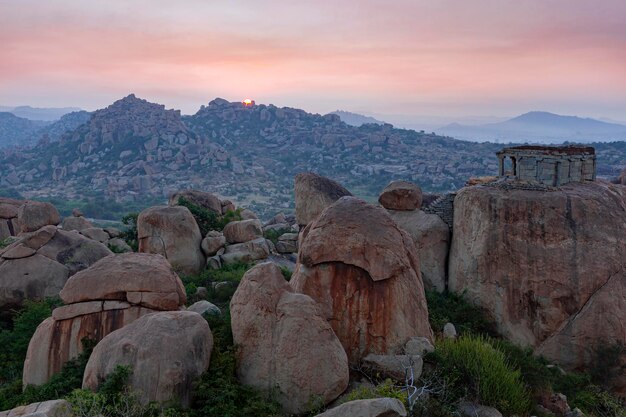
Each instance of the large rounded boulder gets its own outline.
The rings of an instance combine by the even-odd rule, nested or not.
[[[295,293],[285,280],[278,265],[270,263],[263,263],[256,266],[245,274],[230,304],[234,344],[238,346],[237,361],[237,374],[240,382],[258,389],[268,394],[275,394],[284,411],[291,414],[301,414],[309,410],[312,401],[322,400],[326,404],[338,397],[348,385],[349,371],[346,354],[331,327],[318,311],[316,303],[307,295]]]
[[[307,225],[317,217],[324,209],[343,196],[351,196],[352,194],[341,185],[334,181],[316,174],[308,172],[296,175],[295,180],[295,200],[296,220],[299,225]]]
[[[321,215],[302,232],[298,262],[291,283],[297,291],[309,295],[320,304],[324,317],[329,321],[347,353],[351,363],[357,363],[369,353],[382,354],[391,354],[401,351],[405,343],[413,336],[423,336],[431,340],[432,336],[423,286],[419,271],[419,261],[416,248],[410,236],[397,225],[383,208],[374,206],[352,197],[343,197],[323,211]]]
[[[213,194],[206,192],[195,190],[184,190],[172,194],[169,198],[168,205],[173,206],[178,206],[181,198],[191,203],[220,215],[222,214],[222,204],[219,198]]]
[[[383,207],[390,210],[409,211],[420,209],[422,202],[422,189],[415,184],[405,181],[393,181],[383,190],[378,200]]]
[[[21,227],[21,232],[32,232],[48,225],[58,225],[61,221],[60,215],[54,205],[46,202],[27,201],[18,208],[18,221]]]
[[[472,302],[488,310],[504,335],[517,343],[538,348],[540,353],[571,368],[581,368],[590,364],[597,355],[593,353],[603,346],[626,344],[626,332],[624,326],[626,290],[626,188],[606,183],[595,182],[586,184],[570,184],[553,191],[537,191],[480,186],[465,188],[457,194],[454,204],[454,230],[450,255],[449,286],[452,291],[465,293]],[[621,382],[626,389],[626,381]]]
[[[153,401],[161,403],[179,402],[184,407],[190,406],[193,381],[208,369],[213,345],[213,339],[209,326],[204,318],[197,313],[188,311],[172,311],[149,314],[120,329],[109,334],[100,341],[94,349],[86,366],[83,379],[83,388],[96,390],[109,374],[114,372],[117,366],[129,366],[132,372],[129,382],[130,389],[138,393],[139,403],[146,404]]]
[[[166,257],[175,269],[185,274],[197,274],[203,270],[206,260],[201,248],[202,236],[199,228],[192,214],[185,206],[155,206],[142,211],[138,217],[137,222],[139,245],[139,252],[160,254]]]

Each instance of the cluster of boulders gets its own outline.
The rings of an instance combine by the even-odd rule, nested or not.
[[[141,212],[137,222],[139,245],[139,252],[157,253],[166,257],[175,269],[185,274],[198,274],[207,267],[217,269],[223,266],[243,262],[247,263],[264,260],[277,250],[273,243],[265,238],[263,224],[252,211],[245,209],[236,211],[241,220],[235,220],[228,223],[222,231],[210,230],[203,236],[194,217],[187,207],[178,205],[181,198],[218,216],[224,216],[230,212],[235,214],[236,206],[228,200],[223,201],[213,194],[195,190],[187,190],[173,194],[170,198],[168,206],[155,206]],[[287,239],[283,238],[283,242],[280,246],[281,250],[294,245]]]
[[[104,244],[105,245],[117,253],[131,252],[132,250],[125,240],[121,238],[121,232],[118,228],[110,227],[102,228],[94,226],[89,220],[85,218],[82,212],[78,209],[73,209],[71,216],[64,218],[61,224],[62,229],[68,231],[76,231],[86,237]]]
[[[41,256],[62,272],[53,281],[41,275],[38,282],[46,283],[34,295],[25,291],[14,303],[59,292],[64,304],[39,326],[30,343],[24,367],[24,384],[42,384],[60,370],[63,364],[80,353],[84,336],[97,342],[84,373],[83,387],[95,389],[121,364],[133,368],[131,383],[142,403],[178,400],[184,406],[191,404],[191,382],[209,368],[214,338],[202,314],[222,314],[216,306],[203,299],[185,310],[186,293],[176,272],[195,274],[207,267],[266,260],[274,251],[296,255],[294,272],[289,283],[276,263],[262,261],[245,274],[230,303],[232,333],[236,351],[236,371],[239,381],[275,397],[286,413],[301,414],[309,411],[313,400],[325,405],[337,404],[352,382],[350,369],[356,369],[404,383],[409,374],[416,381],[422,373],[424,354],[433,351],[433,332],[429,324],[425,288],[461,292],[491,315],[503,335],[573,370],[589,366],[599,347],[626,344],[626,304],[626,188],[604,182],[566,185],[554,192],[504,189],[479,185],[464,188],[456,195],[453,233],[437,215],[421,211],[422,193],[417,185],[402,181],[390,183],[380,195],[378,206],[359,200],[334,181],[309,173],[296,177],[296,216],[278,215],[264,225],[250,211],[240,210],[242,219],[229,222],[221,232],[209,231],[204,238],[190,210],[177,204],[181,197],[222,216],[236,207],[208,193],[185,191],[171,197],[169,205],[145,209],[138,218],[140,253],[112,254],[101,242],[81,234],[46,224],[31,232],[27,226],[57,221],[39,207],[26,209],[16,222],[22,233],[0,253],[0,272],[20,271],[17,261]],[[344,403],[318,416],[405,416],[407,412],[399,401],[388,398]],[[16,292],[9,283],[31,280],[30,272],[17,276],[0,274],[0,299]],[[461,404],[459,413],[500,415],[496,410],[474,404]],[[276,246],[263,237],[265,231],[280,231]],[[456,328],[448,322],[442,336],[456,338]],[[618,377],[614,382],[615,392],[623,394],[626,382]],[[84,221],[78,213],[66,222],[69,229]],[[557,394],[544,403],[547,410],[561,400]],[[617,368],[626,363],[624,354],[615,361]]]
[[[415,245],[407,233],[398,227],[384,209],[366,203],[357,198],[331,195],[319,196],[318,201],[326,201],[326,207],[319,206],[321,212],[302,230],[296,267],[289,284],[285,281],[279,268],[271,263],[260,264],[247,272],[231,301],[233,339],[238,348],[237,374],[241,382],[267,393],[273,393],[287,412],[297,414],[307,411],[313,397],[325,405],[332,402],[348,387],[350,366],[368,369],[373,373],[403,382],[409,370],[417,380],[422,372],[422,354],[432,350],[433,335],[428,320],[428,313]],[[336,415],[407,415],[401,403],[382,400],[369,404],[345,404]],[[378,410],[381,401],[387,405]]]
[[[110,333],[132,322],[142,316],[157,311],[177,310],[184,305],[186,298],[184,288],[179,278],[172,270],[166,259],[159,255],[130,253],[109,256],[98,261],[90,267],[75,274],[68,280],[60,292],[60,296],[65,305],[55,309],[51,317],[45,320],[37,329],[30,343],[24,367],[23,385],[46,383],[53,374],[58,372],[67,361],[75,357],[83,350],[82,339],[86,337],[97,342]]]
[[[58,225],[60,222],[60,215],[54,206],[49,203],[26,200],[18,200],[0,197],[0,242],[18,234],[35,231],[44,226],[49,225]]]
[[[21,305],[24,300],[42,300],[48,297],[56,297],[70,276],[83,269],[88,267],[100,259],[113,253],[101,243],[74,232],[68,232],[51,225],[47,225],[31,232],[25,232],[16,237],[12,243],[0,250],[0,310],[7,310]]]
[[[296,216],[292,214],[286,215],[281,212],[276,215],[263,225],[263,230],[265,234],[270,233],[275,233],[279,235],[275,246],[275,251],[280,254],[287,255],[297,253],[298,249],[298,235],[300,228],[296,220]]]
[[[23,375],[24,386],[46,383],[69,360],[78,356],[83,349],[82,340],[86,338],[97,343],[86,366],[83,383],[84,388],[96,389],[118,365],[130,366],[133,370],[130,386],[137,391],[141,403],[179,401],[185,406],[189,406],[192,381],[208,369],[213,343],[208,323],[195,311],[182,311],[186,302],[186,294],[181,281],[164,257],[154,254],[129,253],[108,256],[74,275],[68,280],[60,294],[64,305],[53,310],[52,316],[39,325],[29,344]]]

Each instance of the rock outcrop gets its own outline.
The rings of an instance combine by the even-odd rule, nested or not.
[[[237,355],[237,374],[240,381],[267,393],[273,392],[286,413],[299,414],[306,412],[314,400],[321,400],[326,404],[338,397],[348,385],[349,372],[347,357],[339,341],[327,321],[320,315],[315,302],[307,295],[295,293],[283,277],[277,265],[270,263],[263,263],[256,266],[245,274],[231,301],[232,330],[234,343],[239,347]]]
[[[416,185],[406,181],[393,181],[383,190],[378,199],[379,203],[385,208],[390,210],[411,211],[421,208],[422,202],[422,190]]]
[[[114,331],[103,338],[94,349],[86,366],[83,381],[83,388],[95,390],[119,365],[128,366],[133,370],[128,384],[132,390],[138,393],[139,403],[146,404],[153,401],[161,403],[179,402],[184,407],[188,407],[191,403],[192,382],[208,369],[213,345],[213,339],[209,326],[202,316],[194,312],[182,311],[172,311],[149,314],[118,330]]]
[[[0,251],[0,310],[20,306],[24,300],[41,300],[45,298],[58,296],[61,290],[70,276],[78,271],[88,267],[103,257],[111,255],[111,251],[101,244],[76,233],[59,230],[56,226],[48,225],[34,232],[21,234],[15,242]]]
[[[220,215],[222,214],[222,205],[220,199],[213,194],[206,192],[195,190],[185,190],[174,193],[169,197],[168,204],[171,206],[177,206],[181,197],[191,203],[206,209]]]
[[[83,350],[82,339],[86,338],[97,342],[110,333],[133,322],[144,315],[158,311],[179,310],[187,300],[182,283],[165,258],[159,255],[130,253],[109,256],[100,260],[89,268],[74,275],[68,280],[60,294],[65,305],[54,310],[52,316],[39,325],[31,339],[24,365],[23,380],[25,386],[30,384],[37,385],[47,382],[52,375],[60,371],[62,367],[68,360],[76,357]]]
[[[186,274],[197,274],[203,270],[206,260],[201,249],[202,236],[199,228],[192,214],[185,206],[154,206],[142,211],[138,217],[137,225],[139,244],[139,252],[160,254],[166,257],[176,270]]]
[[[226,246],[224,254],[220,255],[219,257],[221,264],[226,265],[243,262],[251,262],[266,259],[270,254],[270,248],[266,239],[262,237],[243,243],[234,244]]]
[[[449,286],[452,291],[465,291],[470,300],[488,310],[504,335],[517,343],[537,347],[539,352],[572,368],[579,368],[589,364],[593,357],[590,353],[602,345],[626,342],[626,333],[623,320],[626,315],[626,273],[626,191],[623,187],[600,182],[566,185],[555,191],[502,190],[496,187],[479,186],[462,189],[455,198],[454,231],[450,257]]]
[[[92,223],[88,221],[85,217],[81,216],[70,216],[63,219],[61,226],[63,230],[70,231],[75,230],[80,232],[82,230],[94,227]]]
[[[42,227],[49,225],[58,225],[61,221],[60,216],[56,208],[51,204],[46,202],[26,201],[18,208],[18,221],[20,225],[20,231],[24,233],[36,231]]]
[[[416,246],[420,264],[420,269],[424,285],[428,288],[434,289],[440,292],[444,291],[446,287],[446,280],[448,255],[450,244],[450,232],[449,228],[446,224],[438,215],[426,213],[420,210],[406,211],[389,210],[388,212],[391,217],[398,225],[410,235]]]
[[[74,417],[71,405],[67,400],[50,400],[49,401],[39,402],[17,407],[11,410],[0,412],[0,417]]]
[[[345,403],[316,416],[317,417],[402,417],[407,416],[406,409],[400,400],[393,398],[374,398],[376,399],[356,400]]]
[[[16,236],[21,233],[26,233],[33,232],[45,226],[50,225],[57,226],[61,221],[60,216],[56,208],[50,203],[26,200],[18,200],[0,197],[0,241],[12,236]]]
[[[313,173],[301,173],[295,176],[295,197],[296,219],[298,224],[302,226],[307,225],[317,217],[324,209],[343,196],[351,196],[351,193],[337,182]]]
[[[352,197],[343,197],[323,211],[321,215],[302,232],[297,266],[291,281],[296,291],[309,295],[320,304],[323,315],[330,323],[347,353],[351,363],[357,363],[369,353],[382,354],[392,354],[401,350],[406,342],[413,336],[423,336],[432,339],[423,285],[419,272],[419,261],[414,243],[408,234],[399,228],[383,208],[374,206]]]
[[[224,228],[223,233],[226,240],[229,244],[234,244],[247,242],[263,236],[263,227],[261,222],[257,219],[251,219],[249,220],[233,221],[228,223]]]
[[[1,241],[11,236],[17,235],[21,230],[18,220],[18,210],[23,201],[0,197],[0,241]]]

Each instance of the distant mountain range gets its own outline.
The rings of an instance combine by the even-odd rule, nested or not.
[[[349,125],[358,127],[364,124],[370,123],[377,124],[381,125],[385,123],[372,117],[350,112],[346,111],[336,110],[336,111],[329,113],[338,115],[342,121]]]
[[[11,113],[21,118],[39,121],[54,121],[58,120],[64,115],[69,113],[82,111],[82,109],[74,107],[54,108],[37,108],[29,106],[22,106],[14,107],[0,106],[0,112],[6,112]]]
[[[608,141],[619,141],[626,140],[626,126],[615,123],[610,123],[594,119],[559,115],[547,112],[533,111],[502,122],[470,126],[454,123],[435,130],[439,134],[453,137],[462,140],[499,142],[504,143],[513,142],[556,143],[571,142],[584,143]]]

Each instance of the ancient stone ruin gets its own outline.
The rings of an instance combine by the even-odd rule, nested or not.
[[[550,186],[558,186],[573,182],[595,181],[596,175],[596,159],[594,147],[568,146],[551,147],[547,146],[516,146],[518,147],[505,148],[496,153],[499,160],[499,176],[525,181],[535,182]],[[507,157],[511,160],[509,166],[508,162]]]

